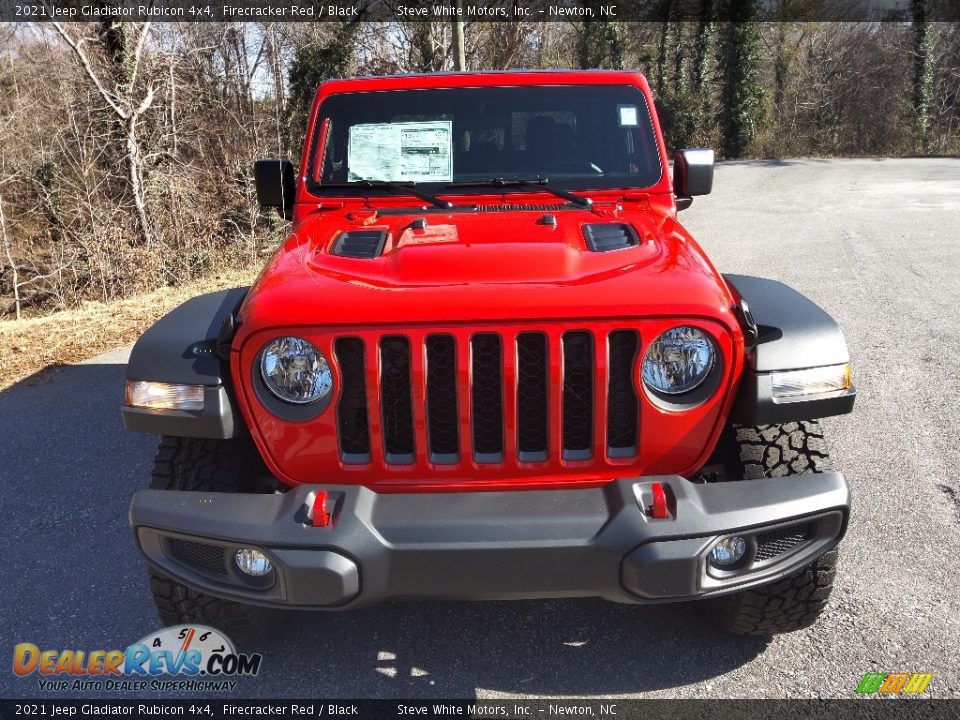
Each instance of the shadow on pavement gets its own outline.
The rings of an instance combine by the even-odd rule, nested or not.
[[[486,603],[438,602],[393,603],[349,613],[290,613],[282,631],[256,649],[265,655],[260,676],[242,680],[237,695],[347,698],[474,697],[479,688],[514,694],[596,694],[633,693],[680,686],[718,676],[752,660],[765,649],[768,639],[730,637],[712,631],[699,603],[670,606],[635,607],[588,599]],[[4,617],[0,650],[10,653],[17,642],[30,642],[49,648],[101,649],[122,648],[160,626],[147,590],[144,568],[128,532],[126,512],[132,492],[146,486],[157,438],[124,432],[119,416],[123,378],[123,365],[89,364],[49,369],[0,393],[0,427],[5,428],[0,449],[0,545],[16,549],[5,560],[6,591],[0,594],[0,617]],[[0,694],[5,697],[37,696],[37,680],[0,672]]]

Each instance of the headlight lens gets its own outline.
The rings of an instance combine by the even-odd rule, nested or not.
[[[676,395],[688,392],[696,388],[706,379],[714,365],[716,352],[713,342],[703,330],[689,326],[679,326],[663,333],[653,342],[646,352],[642,367],[642,377],[645,384],[654,391],[670,395]]]
[[[280,337],[269,343],[263,350],[261,360],[261,373],[265,384],[272,393],[282,400],[296,404],[308,404],[326,397],[332,391],[333,377],[329,363],[322,353],[308,341],[298,337]]]

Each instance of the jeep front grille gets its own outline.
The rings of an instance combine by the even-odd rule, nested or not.
[[[481,466],[515,467],[553,460],[568,462],[635,458],[639,451],[639,405],[634,376],[640,343],[637,330],[609,327],[603,331],[546,327],[443,332],[365,333],[335,339],[334,352],[342,385],[336,411],[338,445],[343,465],[361,465],[373,462],[387,470],[408,468],[423,457],[433,466],[450,466],[466,462]]]

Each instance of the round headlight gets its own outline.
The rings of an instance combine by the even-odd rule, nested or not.
[[[659,336],[650,346],[645,355],[642,367],[642,377],[645,384],[654,391],[670,395],[676,395],[688,392],[699,386],[708,376],[714,364],[716,351],[712,341],[705,332],[697,328],[688,326],[681,326],[670,329]]]
[[[331,391],[333,384],[333,377],[329,363],[322,353],[308,341],[295,337],[281,337],[272,341],[264,348],[261,358],[261,373],[266,387],[281,400],[296,404],[308,404],[326,397]]]

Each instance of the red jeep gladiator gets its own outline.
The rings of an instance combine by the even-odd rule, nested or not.
[[[851,412],[854,402],[846,343],[836,321],[804,296],[774,280],[719,273],[676,216],[713,185],[713,151],[679,150],[670,177],[666,150],[646,79],[633,72],[548,71],[359,78],[326,82],[317,91],[298,170],[285,160],[259,161],[254,172],[258,199],[293,222],[290,235],[252,286],[195,297],[157,322],[135,345],[129,361],[123,418],[127,429],[161,435],[150,489],[135,493],[129,515],[136,543],[149,563],[150,584],[162,621],[248,628],[274,608],[344,610],[394,598],[507,599],[595,596],[632,604],[703,600],[727,630],[761,635],[789,631],[811,625],[827,603],[850,506],[847,483],[831,466],[817,418]]]

